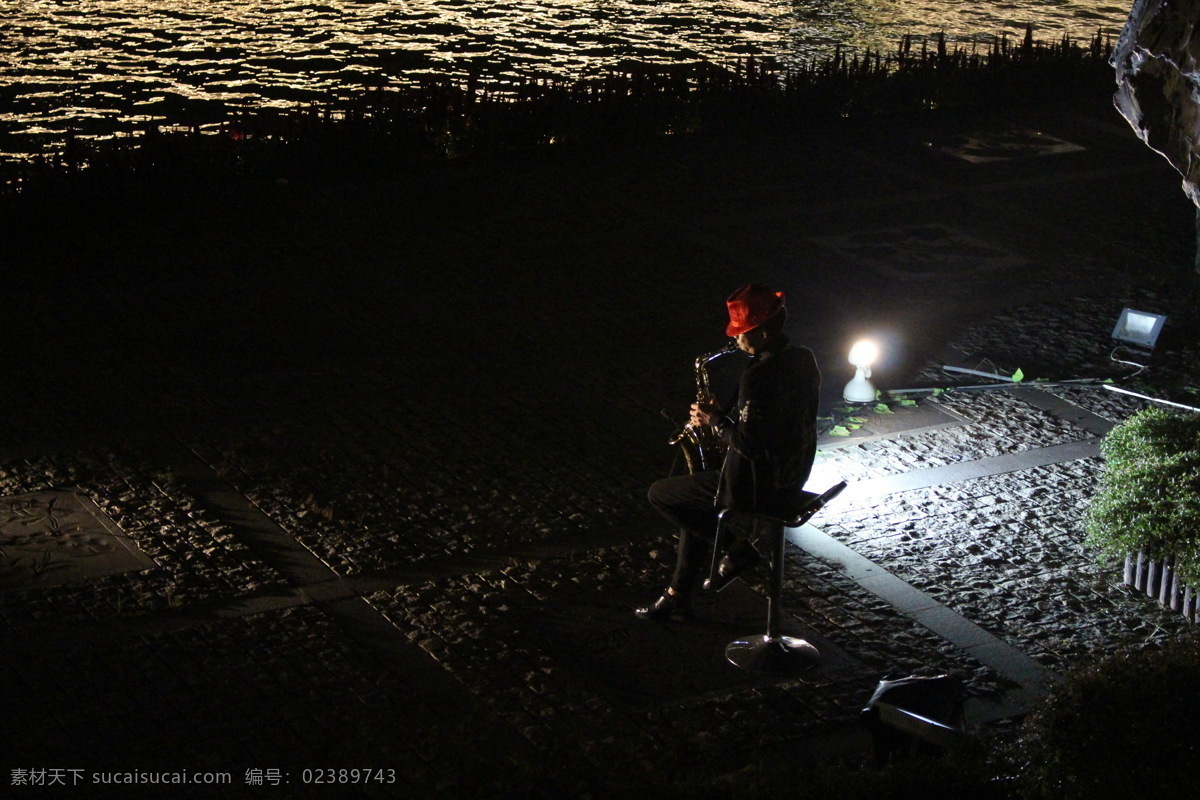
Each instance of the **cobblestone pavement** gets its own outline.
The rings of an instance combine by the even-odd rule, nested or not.
[[[55,563],[3,562],[0,746],[4,784],[83,780],[97,797],[122,787],[89,784],[100,771],[229,772],[225,796],[344,796],[352,767],[362,796],[395,796],[391,778],[428,796],[603,791],[704,766],[730,774],[768,750],[801,759],[866,758],[856,713],[883,676],[960,673],[974,698],[1001,701],[1018,686],[1006,672],[882,597],[840,564],[789,545],[784,598],[787,630],[820,646],[823,668],[794,678],[750,675],[724,662],[724,643],[764,628],[764,575],[701,602],[699,622],[680,626],[642,625],[628,610],[656,596],[671,569],[674,538],[644,505],[645,487],[672,468],[666,437],[693,395],[692,358],[719,346],[724,295],[745,280],[762,279],[790,290],[792,335],[813,347],[825,370],[828,424],[840,419],[845,347],[860,332],[877,335],[886,352],[875,379],[885,389],[962,385],[942,364],[1056,380],[1113,377],[1122,385],[1187,398],[1196,339],[1187,286],[1195,231],[1176,176],[1103,104],[995,117],[936,115],[870,127],[749,135],[740,147],[703,140],[661,141],[636,152],[553,153],[312,187],[296,180],[215,193],[14,201],[5,217],[10,248],[1,347],[11,384],[0,400],[0,497],[76,488],[149,559],[153,568],[55,584],[42,577]],[[1082,515],[1099,474],[1097,421],[1118,422],[1143,404],[1094,383],[919,393],[916,408],[895,402],[849,439],[825,438],[813,484],[849,479],[853,488],[813,521],[817,529],[1047,671],[1062,672],[1096,654],[1188,633],[1188,624],[1119,586],[1116,568],[1097,564],[1082,543]],[[1145,373],[1108,361],[1108,335],[1123,304],[1172,313],[1170,332]],[[956,146],[1017,130],[1078,145],[979,164],[954,157]],[[885,481],[961,466],[970,476],[873,493]],[[190,785],[179,795],[210,796],[211,787]]]

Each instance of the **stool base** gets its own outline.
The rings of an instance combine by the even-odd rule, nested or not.
[[[805,671],[820,664],[820,654],[816,647],[802,639],[786,636],[771,637],[764,635],[751,637],[730,643],[725,650],[726,658],[734,665],[751,672],[770,673],[791,673]]]

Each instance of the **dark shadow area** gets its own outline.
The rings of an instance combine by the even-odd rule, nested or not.
[[[336,124],[293,138],[262,134],[260,158],[215,142],[217,153],[152,168],[120,152],[91,172],[74,165],[0,199],[5,312],[0,318],[0,358],[12,380],[0,399],[0,457],[10,483],[58,480],[75,468],[158,565],[133,584],[187,583],[187,603],[254,598],[295,578],[299,565],[370,583],[371,591],[268,614],[204,621],[175,612],[171,598],[99,601],[85,587],[53,597],[0,596],[7,626],[25,631],[0,662],[18,703],[0,728],[0,742],[33,765],[87,750],[98,765],[144,755],[148,766],[341,766],[366,754],[430,796],[504,796],[517,786],[563,797],[585,786],[677,788],[672,777],[689,767],[736,793],[743,775],[762,796],[779,787],[767,765],[806,758],[800,742],[847,730],[879,675],[863,676],[840,642],[877,634],[838,613],[848,588],[828,569],[787,608],[800,635],[814,627],[832,668],[809,681],[758,681],[721,662],[727,641],[762,629],[762,597],[749,586],[709,607],[705,624],[670,630],[644,626],[629,610],[659,590],[672,535],[645,508],[645,487],[672,467],[668,436],[694,397],[693,359],[722,345],[728,291],[753,279],[788,291],[790,336],[813,349],[824,373],[823,406],[841,406],[850,344],[865,335],[884,343],[874,381],[883,389],[909,387],[974,322],[1012,313],[1028,342],[1039,333],[1025,316],[1031,305],[1087,307],[1117,287],[1174,286],[1193,265],[1194,213],[1170,168],[1127,132],[1096,73],[1077,83],[1053,84],[1052,98],[1007,91],[946,107],[913,90],[922,109],[882,107],[848,117],[779,107],[709,106],[714,122],[666,135],[657,112],[636,116],[623,136],[588,136],[588,117],[556,144],[519,132],[519,146],[492,146],[482,133],[451,158],[386,154],[383,136]],[[248,536],[204,501],[227,486],[271,519],[296,546]],[[963,144],[999,139],[1007,143],[999,160],[961,159]],[[211,475],[171,473],[179,451],[197,453]],[[936,661],[953,648],[910,635],[905,646]],[[123,615],[168,619],[161,631],[129,633]],[[1048,373],[1077,361],[1037,350]],[[1042,132],[1074,148],[1059,148],[1014,130]],[[370,787],[363,796],[392,796],[393,787]]]

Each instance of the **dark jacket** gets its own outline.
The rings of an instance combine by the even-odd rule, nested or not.
[[[751,359],[741,378],[734,412],[718,423],[716,428],[727,449],[716,500],[719,506],[786,517],[795,516],[801,503],[801,491],[808,478],[816,452],[816,418],[819,399],[820,375],[813,353],[808,348],[791,345],[786,337],[780,337]]]

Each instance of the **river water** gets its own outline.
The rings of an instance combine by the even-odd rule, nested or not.
[[[786,63],[821,57],[837,45],[891,52],[905,33],[920,38],[944,32],[951,41],[988,41],[1002,34],[1020,38],[1030,22],[1041,39],[1087,38],[1099,31],[1118,34],[1132,0],[1010,0],[1006,2],[964,2],[960,0],[713,0],[705,3],[670,0],[329,0],[314,3],[281,0],[0,0],[0,157],[30,153],[62,141],[69,130],[87,137],[105,137],[154,125],[212,124],[236,108],[291,105],[374,87],[404,85],[430,73],[461,76],[474,65],[498,88],[522,77],[585,78],[624,58],[663,63],[704,59],[725,64],[750,55],[772,56]]]

